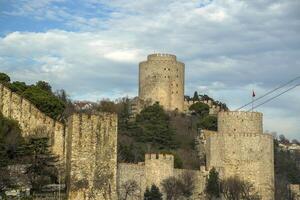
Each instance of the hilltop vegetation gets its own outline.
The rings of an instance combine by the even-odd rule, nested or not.
[[[9,88],[14,92],[22,96],[27,99],[36,106],[36,107],[47,115],[57,120],[64,121],[66,117],[66,109],[70,107],[71,103],[67,96],[66,92],[63,90],[53,92],[50,84],[44,81],[39,81],[33,85],[27,85],[26,83],[17,81],[11,82],[10,77],[6,74],[0,72],[0,82]]]

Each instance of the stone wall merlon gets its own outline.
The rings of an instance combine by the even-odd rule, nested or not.
[[[175,157],[171,154],[145,154],[145,160],[173,160],[174,158]]]

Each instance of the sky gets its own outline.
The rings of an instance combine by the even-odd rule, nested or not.
[[[290,0],[260,0],[254,1],[220,0],[85,0],[0,0],[0,71],[9,74],[12,80],[24,81],[30,84],[40,80],[48,81],[56,89],[65,89],[74,100],[86,100],[95,101],[105,98],[113,99],[124,96],[137,97],[138,85],[138,63],[146,59],[148,54],[157,53],[166,53],[175,54],[178,60],[184,62],[186,67],[185,82],[185,93],[192,96],[195,90],[202,94],[207,94],[217,100],[224,102],[232,110],[251,101],[253,89],[257,97],[300,75],[300,1]],[[264,114],[264,132],[283,134],[290,139],[300,139],[300,86],[255,109]],[[300,83],[299,79],[289,85],[292,86]]]

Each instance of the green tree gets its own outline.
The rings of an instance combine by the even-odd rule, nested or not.
[[[66,106],[69,110],[74,110],[69,108],[72,108],[70,100],[68,103],[65,102],[53,93],[50,84],[44,81],[39,81],[34,85],[27,85],[23,82],[16,81],[10,84],[10,80],[9,76],[3,73],[0,73],[0,82],[2,82],[14,92],[15,92],[24,97],[36,106],[36,107],[47,115],[57,120],[61,120],[64,116]],[[70,111],[67,112],[70,113]]]
[[[32,86],[27,89],[23,92],[23,96],[37,106],[37,108],[51,117],[55,119],[59,119],[61,118],[65,108],[65,104],[53,94],[36,86]]]
[[[193,97],[193,99],[191,100],[195,101],[199,101],[199,96],[197,91],[195,91]]]
[[[52,88],[48,82],[43,81],[39,81],[36,83],[36,87],[38,87],[40,89],[49,93],[52,93]]]
[[[9,83],[10,82],[10,78],[7,74],[3,73],[0,72],[0,83]]]
[[[27,169],[27,173],[29,176],[32,186],[33,191],[40,191],[43,186],[47,184],[56,183],[57,183],[57,169],[55,168],[55,164],[57,161],[57,157],[52,154],[50,150],[49,140],[50,139],[46,137],[36,138],[34,137],[29,139],[29,146],[32,152],[32,162],[31,160],[32,165]]]
[[[202,118],[208,115],[209,113],[209,107],[208,105],[201,102],[197,102],[193,104],[189,107],[189,110],[195,112],[198,116]]]
[[[173,153],[174,157],[174,166],[175,168],[179,168],[179,169],[183,167],[183,162],[179,155],[177,153]]]
[[[278,179],[286,179],[289,183],[296,184],[300,184],[300,170],[298,166],[297,168],[297,164],[295,158],[295,154],[289,151],[282,150],[279,146],[279,142],[281,142],[285,143],[287,139],[286,140],[284,136],[280,136],[280,141],[274,140],[274,158],[275,174],[277,178]],[[280,182],[280,180],[277,180],[277,182]]]
[[[18,94],[22,95],[22,93],[29,87],[24,83],[26,82],[22,82],[17,81],[13,82],[10,86],[10,89],[14,92],[18,93]]]
[[[24,140],[21,135],[21,130],[18,125],[17,121],[11,119],[5,118],[0,112],[0,168],[1,166],[5,166],[7,165],[16,158],[17,158],[17,153],[20,145],[24,144]]]
[[[213,131],[217,131],[217,117],[215,116],[209,115],[205,117],[200,119],[199,123],[197,124],[198,126],[198,128],[205,129]]]
[[[220,183],[219,174],[216,170],[215,168],[212,168],[209,173],[209,174],[206,185],[205,191],[209,198],[211,199],[215,197],[220,197]]]
[[[147,187],[145,192],[144,195],[144,200],[162,200],[162,196],[163,196],[158,187],[153,184],[151,187],[150,191],[148,187]]]
[[[151,144],[152,146],[161,150],[164,149],[168,150],[171,149],[175,149],[177,146],[174,138],[175,134],[174,130],[170,126],[170,120],[168,115],[158,103],[157,103],[144,109],[141,112],[136,118],[137,132],[135,136],[137,141]]]

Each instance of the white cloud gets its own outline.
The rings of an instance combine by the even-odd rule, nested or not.
[[[164,52],[177,54],[178,59],[186,63],[186,93],[192,95],[193,91],[206,92],[216,98],[227,103],[231,108],[235,108],[251,100],[251,90],[255,89],[259,95],[300,74],[299,66],[300,62],[300,49],[299,26],[300,14],[297,9],[300,5],[300,1],[239,1],[231,0],[199,1],[169,0],[165,1],[135,0],[123,1],[119,0],[113,1],[91,0],[81,2],[81,7],[93,9],[90,13],[86,10],[70,9],[64,6],[67,1],[32,1],[26,5],[27,0],[21,6],[16,3],[16,9],[10,13],[35,19],[59,21],[69,30],[49,30],[42,32],[12,32],[0,38],[0,70],[8,73],[15,79],[33,82],[42,79],[49,81],[57,88],[63,87],[71,93],[73,97],[81,99],[86,98],[95,99],[106,96],[115,97],[127,94],[137,94],[138,72],[138,62],[145,59],[147,54],[155,52]],[[260,108],[265,113],[267,129],[299,138],[296,134],[300,132],[300,128],[297,123],[300,111],[296,106],[300,99],[298,88],[296,92],[292,92]],[[105,11],[109,10],[105,16],[98,17]]]

